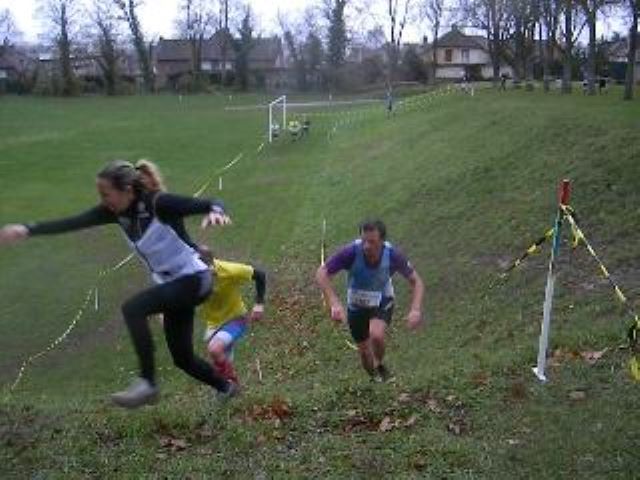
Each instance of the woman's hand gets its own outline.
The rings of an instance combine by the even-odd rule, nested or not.
[[[0,229],[0,245],[8,245],[16,243],[20,241],[25,240],[29,237],[29,231],[26,226],[19,224],[9,224]]]
[[[224,213],[225,212],[219,209],[213,210],[204,217],[201,223],[201,227],[204,229],[210,226],[223,226],[232,224],[230,217]]]

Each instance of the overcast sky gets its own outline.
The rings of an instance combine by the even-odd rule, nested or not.
[[[278,11],[282,11],[286,18],[290,18],[302,12],[307,5],[318,4],[317,0],[247,0],[257,17],[258,33],[265,35],[278,33],[277,15]],[[151,39],[161,36],[170,37],[174,35],[174,21],[180,0],[147,0],[139,13],[146,36]],[[0,9],[9,8],[13,13],[20,31],[24,32],[25,40],[36,41],[41,30],[42,24],[35,14],[37,0],[0,0]],[[599,34],[610,35],[615,31],[623,32],[624,26],[618,19],[604,18],[599,23]],[[407,27],[404,40],[415,42],[421,41],[424,32],[418,25]],[[384,3],[379,0],[371,3],[378,5],[377,16],[384,21]]]

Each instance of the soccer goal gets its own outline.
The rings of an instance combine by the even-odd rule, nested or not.
[[[270,143],[281,134],[284,129],[286,129],[287,113],[287,97],[284,95],[271,102],[269,105],[269,112],[268,135],[269,141]],[[281,111],[281,123],[277,123],[280,116]]]

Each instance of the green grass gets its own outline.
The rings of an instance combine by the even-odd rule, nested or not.
[[[215,403],[208,392],[173,368],[159,330],[155,328],[163,396],[160,405],[133,412],[120,411],[107,403],[108,394],[127,384],[136,363],[120,318],[119,303],[147,282],[137,262],[110,276],[101,290],[100,311],[89,309],[67,341],[31,367],[17,390],[0,403],[0,471],[2,478],[232,477],[237,478],[636,478],[638,467],[637,385],[630,380],[626,366],[628,354],[616,348],[623,341],[626,318],[583,248],[571,253],[564,243],[551,346],[566,352],[610,349],[594,367],[571,355],[550,369],[550,383],[539,386],[529,368],[535,361],[547,255],[537,255],[505,282],[494,283],[502,264],[518,255],[553,222],[556,184],[564,176],[573,179],[573,201],[592,243],[634,300],[640,292],[639,204],[640,104],[619,102],[617,95],[593,98],[520,92],[497,93],[482,91],[473,98],[452,94],[386,119],[381,111],[313,116],[312,136],[299,143],[281,142],[257,154],[264,126],[264,111],[224,112],[229,103],[253,104],[258,97],[185,97],[181,104],[175,97],[59,100],[3,98],[0,110],[0,224],[64,215],[95,203],[94,172],[108,159],[149,157],[161,165],[172,191],[190,193],[241,151],[246,156],[224,176],[223,198],[231,210],[235,225],[206,237],[220,256],[263,264],[270,274],[269,315],[239,347],[237,363],[246,388],[242,396],[226,406]],[[359,369],[354,352],[346,345],[347,334],[331,326],[311,279],[318,262],[320,226],[326,217],[330,250],[351,240],[362,217],[381,216],[389,226],[391,240],[405,250],[427,283],[426,327],[419,335],[408,335],[403,323],[408,292],[399,280],[400,303],[389,342],[388,359],[398,379],[394,384],[371,385]],[[114,227],[62,237],[34,240],[0,251],[0,380],[8,388],[23,358],[44,348],[68,325],[100,269],[113,264],[127,252]],[[336,120],[342,121],[334,136],[326,136]],[[571,400],[574,391],[586,392],[584,400]],[[258,379],[256,360],[260,362],[263,380]]]

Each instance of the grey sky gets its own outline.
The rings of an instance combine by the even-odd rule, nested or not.
[[[140,14],[145,32],[150,39],[160,36],[172,37],[174,29],[174,21],[180,0],[146,0]],[[287,19],[302,12],[307,5],[319,3],[314,0],[248,0],[257,16],[259,32],[266,35],[278,32],[277,13],[280,9]],[[15,16],[18,28],[25,34],[25,40],[36,41],[42,26],[35,14],[37,0],[0,0],[0,9],[9,8]],[[599,23],[599,34],[609,35],[615,31],[622,32],[625,27],[618,18],[602,18]],[[404,39],[406,41],[420,41],[424,32],[417,24],[407,28]],[[370,2],[378,6],[373,15],[384,23],[384,3],[379,0]]]

